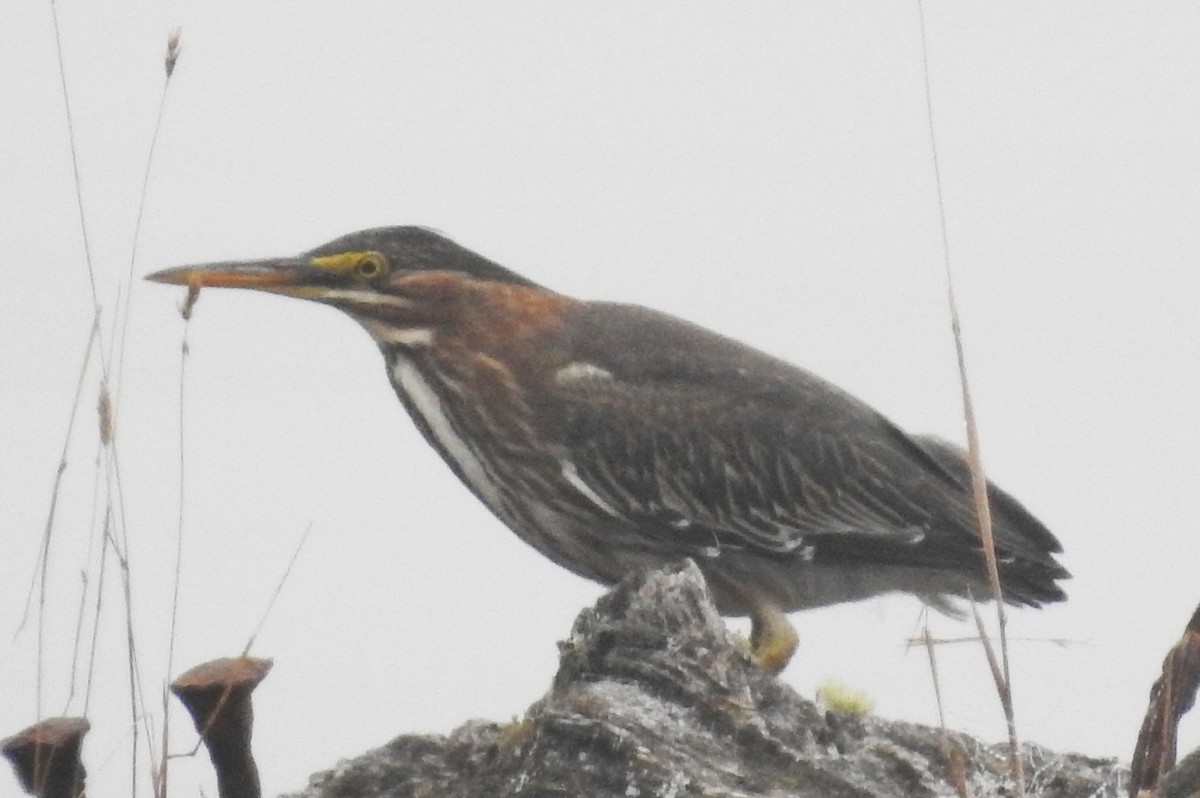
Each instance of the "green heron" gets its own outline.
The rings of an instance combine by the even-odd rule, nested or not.
[[[689,322],[638,306],[577,300],[549,290],[423,227],[391,227],[355,232],[296,257],[187,266],[156,272],[147,279],[190,286],[248,288],[330,304],[360,323],[380,347],[395,392],[426,439],[479,500],[525,541],[560,566],[600,583],[613,584],[632,571],[691,556],[705,574],[720,613],[752,618],[751,648],[757,662],[777,671],[792,657],[798,638],[784,613],[898,591],[914,594],[940,609],[952,609],[955,598],[988,593],[965,461],[958,450],[935,439],[910,436],[867,405],[813,374]],[[989,484],[1000,578],[1006,602],[1034,606],[1066,598],[1056,581],[1070,576],[1052,555],[1062,550],[1055,537],[1013,497]]]

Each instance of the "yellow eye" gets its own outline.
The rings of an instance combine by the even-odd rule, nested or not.
[[[362,256],[355,265],[355,273],[361,278],[370,280],[378,277],[386,273],[388,266],[386,259],[380,253],[374,252],[366,252]]]

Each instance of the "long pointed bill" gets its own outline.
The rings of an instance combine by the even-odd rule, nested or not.
[[[195,289],[206,287],[224,287],[254,289],[300,297],[314,297],[322,292],[321,283],[325,273],[305,258],[292,257],[251,261],[238,261],[218,262],[171,268],[148,274],[145,279],[155,282],[182,285]]]

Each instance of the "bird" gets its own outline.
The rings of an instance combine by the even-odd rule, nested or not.
[[[576,299],[547,288],[423,226],[393,226],[351,233],[296,256],[173,267],[146,276],[150,281],[188,286],[190,298],[208,286],[250,289],[332,305],[360,324],[378,346],[396,394],[422,434],[466,487],[520,538],[557,565],[607,586],[631,574],[689,557],[699,566],[721,615],[751,619],[750,657],[769,672],[782,671],[795,652],[799,638],[787,615],[791,612],[894,593],[908,593],[952,614],[965,598],[988,596],[988,580],[964,452],[939,438],[910,435],[873,408],[815,374],[699,325],[638,305]],[[1036,607],[1066,599],[1059,581],[1071,576],[1054,556],[1063,550],[1057,538],[1016,499],[992,483],[987,485],[1002,598],[1011,605]]]

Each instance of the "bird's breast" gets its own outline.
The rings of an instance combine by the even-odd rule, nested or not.
[[[420,429],[461,478],[488,506],[497,511],[503,503],[503,497],[495,479],[490,476],[484,459],[459,431],[455,422],[447,408],[447,402],[434,387],[411,357],[393,352],[389,364],[393,383],[397,386]]]
[[[583,576],[606,583],[616,581],[629,568],[651,564],[639,554],[627,563],[620,558],[624,550],[605,537],[609,527],[593,518],[596,508],[584,513],[570,511],[576,502],[563,497],[582,489],[593,504],[604,502],[579,481],[573,488],[570,479],[575,471],[540,444],[520,401],[508,407],[494,404],[500,397],[492,397],[489,410],[478,402],[479,397],[463,391],[468,380],[463,374],[444,371],[434,363],[418,361],[419,355],[396,351],[388,354],[389,376],[421,432],[465,484],[502,521],[522,539],[555,562]]]

